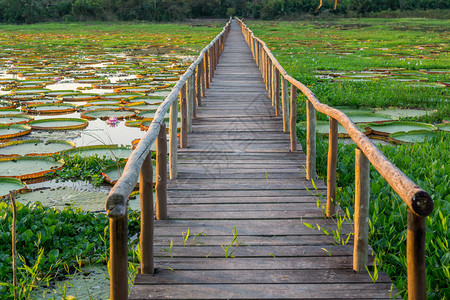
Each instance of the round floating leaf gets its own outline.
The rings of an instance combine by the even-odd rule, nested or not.
[[[393,141],[393,142],[400,143],[412,143],[423,142],[431,139],[435,136],[439,134],[440,133],[436,131],[420,130],[415,130],[417,131],[403,132],[399,132],[391,134],[390,137]]]
[[[316,122],[316,133],[319,134],[328,135],[329,133],[329,122],[327,121],[323,121],[319,120],[317,121]],[[348,137],[348,135],[345,129],[342,125],[338,124],[338,136],[341,137]],[[364,130],[364,125],[358,124],[357,125],[357,126],[363,133],[368,134],[368,132]],[[300,128],[305,129],[307,125],[306,122],[299,122],[298,125]]]
[[[120,177],[121,176],[122,176],[125,165],[125,163],[121,163],[119,164],[113,164],[106,167],[102,173],[102,175],[105,181],[113,185],[117,182]],[[157,165],[153,164],[153,185],[155,185],[156,179],[156,166]],[[138,180],[137,187],[139,183],[139,181]]]
[[[19,115],[23,113],[19,110],[15,109],[0,109],[0,115]]]
[[[70,156],[78,155],[84,157],[93,156],[97,156],[101,158],[118,160],[121,159],[128,159],[131,154],[133,150],[129,147],[124,146],[120,147],[117,145],[96,145],[90,146],[79,147],[65,151],[64,154]]]
[[[163,96],[158,96],[154,97],[143,97],[145,98],[138,97],[134,98],[126,99],[123,100],[124,103],[134,103],[145,102],[146,104],[153,105],[160,105],[165,99],[165,97]]]
[[[143,111],[147,110],[151,110],[156,111],[160,105],[158,104],[152,105],[147,103],[143,101],[139,102],[137,102],[124,105],[124,109],[137,110]]]
[[[15,108],[15,105],[12,103],[8,101],[2,100],[0,100],[0,108],[3,109],[10,109]]]
[[[75,145],[71,142],[59,140],[49,140],[44,142],[43,140],[29,139],[31,140],[26,140],[14,141],[0,144],[0,156],[14,156],[37,155],[48,155],[60,152],[69,149],[73,148]]]
[[[9,194],[10,191],[19,191],[27,187],[26,186],[21,180],[20,180],[16,178],[15,178],[4,177],[0,178],[0,198],[5,196]]]
[[[12,91],[12,94],[38,94],[45,93],[51,91],[50,89],[17,89]]]
[[[102,97],[104,99],[120,99],[118,100],[126,99],[130,99],[136,97],[142,97],[146,94],[142,93],[128,93],[124,92],[126,93],[111,93],[103,94]]]
[[[12,177],[20,179],[31,179],[43,177],[46,173],[61,169],[63,166],[63,161],[56,161],[50,157],[28,156],[20,156],[18,157],[14,157],[0,158],[0,168],[2,171],[0,177]]]
[[[119,100],[113,100],[103,99],[101,100],[92,100],[87,102],[87,105],[108,105],[121,104],[121,101]]]
[[[142,120],[127,120],[125,123],[126,126],[131,127],[140,127],[141,121]]]
[[[394,122],[387,122],[380,124],[376,124],[372,123],[366,124],[367,128],[371,129],[373,134],[388,136],[393,133],[398,132],[408,132],[416,130],[424,130],[431,131],[436,130],[436,127],[430,124],[422,123],[418,122],[400,121]]]
[[[74,80],[74,82],[79,83],[84,83],[82,84],[89,83],[102,83],[107,81],[107,79],[105,78],[78,78]]]
[[[430,114],[435,112],[435,110],[429,110],[411,109],[391,108],[387,109],[377,109],[375,110],[375,114],[379,114],[386,115],[390,116],[392,119],[396,120],[400,118],[411,117],[418,117]]]
[[[68,90],[53,90],[46,93],[44,94],[48,97],[57,97],[62,95],[73,94],[80,94],[82,93],[78,91]]]
[[[71,93],[69,94],[63,94],[58,96],[57,98],[62,100],[65,101],[86,101],[98,99],[101,97],[97,94],[91,93]]]
[[[97,109],[99,110],[95,110],[87,111],[82,113],[81,117],[88,119],[95,119],[99,118],[103,120],[106,120],[111,117],[114,117],[118,119],[131,118],[135,116],[135,114],[133,111],[125,110],[121,110],[101,109]]]
[[[389,115],[376,114],[368,112],[350,112],[345,114],[355,123],[360,123],[377,122],[392,121],[392,119]]]
[[[27,113],[36,114],[54,114],[71,113],[76,111],[76,106],[72,104],[68,103],[57,103],[53,104],[37,104],[29,105],[24,109]]]
[[[25,135],[31,132],[31,127],[25,125],[19,124],[8,125],[0,124],[0,139],[9,139]]]
[[[52,118],[50,119],[42,119],[29,122],[29,126],[35,130],[68,130],[83,129],[88,126],[88,121],[84,119],[76,118]]]
[[[10,125],[15,124],[24,124],[34,119],[34,118],[30,116],[17,114],[5,115],[0,114],[0,124]],[[0,112],[1,114],[1,110]]]
[[[89,111],[102,109],[115,110],[119,110],[123,108],[121,104],[89,104],[91,103],[84,105],[78,107],[83,111]]]
[[[436,126],[439,130],[446,131],[450,131],[450,123],[444,123],[440,124],[436,125]]]

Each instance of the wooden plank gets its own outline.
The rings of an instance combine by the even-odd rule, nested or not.
[[[195,285],[195,289],[187,288],[186,285],[167,285],[151,286],[137,285],[128,298],[131,299],[165,298],[168,294],[175,299],[183,297],[194,299],[220,299],[243,298],[259,299],[278,298],[282,295],[282,298],[308,299],[312,298],[331,299],[361,299],[361,291],[364,291],[364,297],[383,299],[391,299],[390,292],[391,284],[387,283],[379,283],[375,284],[365,283],[351,283],[349,284],[265,284],[230,284],[226,285],[214,284],[199,284]]]

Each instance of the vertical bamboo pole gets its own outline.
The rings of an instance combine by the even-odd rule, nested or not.
[[[210,76],[209,63],[209,54],[210,50],[209,50],[205,52],[204,56],[204,60],[205,68],[204,66],[205,80],[205,88],[208,89],[209,87]]]
[[[188,78],[186,87],[187,89],[187,129],[188,133],[192,132],[192,124],[194,105],[194,81],[195,79],[193,74],[190,78]]]
[[[330,117],[329,120],[329,146],[328,150],[327,173],[327,201],[326,214],[329,219],[334,215],[335,211],[336,183],[336,173],[337,157],[338,135],[338,121]]]
[[[365,271],[368,263],[368,223],[369,207],[370,185],[370,162],[359,148],[355,148],[355,215],[354,219],[355,224],[354,243],[353,266],[353,270],[359,272]]]
[[[274,98],[275,112],[276,116],[280,116],[280,74],[278,70],[274,65],[273,71],[274,83],[274,87],[273,85],[274,91],[273,90]]]
[[[307,112],[307,138],[306,136],[307,142],[306,146],[307,148],[307,180],[312,180],[316,179],[316,114],[314,106],[307,100],[306,106]]]
[[[297,107],[297,89],[292,83],[291,87],[290,104],[290,136],[291,148],[291,152],[296,152],[297,150],[297,146],[296,127]]]
[[[201,97],[205,97],[205,91],[206,85],[205,81],[206,72],[204,71],[205,69],[205,63],[204,65],[205,56],[201,62],[200,61],[199,67],[200,65],[201,83]],[[198,106],[201,106],[201,102],[200,103],[199,101]]]
[[[16,229],[17,217],[17,208],[15,199],[14,192],[10,191],[9,193],[9,197],[11,201],[12,211],[12,225],[11,229],[12,245],[12,264],[13,278],[14,296],[14,300],[18,299],[18,293],[17,295],[18,290],[17,277],[17,233]]]
[[[124,216],[117,218],[109,218],[110,230],[110,300],[116,300],[127,299],[128,295],[128,222],[128,216],[126,212]]]
[[[272,106],[274,106],[273,88],[274,83],[273,65],[271,60],[269,58],[269,65],[268,69],[269,73],[268,80],[268,85],[269,89],[268,90],[268,94],[272,101]]]
[[[199,106],[201,106],[201,84],[202,86],[201,80],[202,76],[201,69],[201,65],[200,63],[197,67],[196,86],[196,98],[194,107],[196,108]],[[197,117],[197,113],[196,115],[197,109],[195,109],[195,116],[193,117]]]
[[[181,123],[180,144],[180,148],[187,148],[187,139],[188,123],[187,119],[188,119],[187,113],[186,88],[186,84],[181,88],[180,95],[180,101],[181,119]]]
[[[407,269],[408,291],[408,299],[426,299],[427,290],[426,283],[425,247],[426,227],[426,219],[427,218],[415,215],[408,207],[407,212]]]
[[[209,77],[209,81],[211,82],[213,81],[214,73],[214,52],[213,48],[214,47],[210,48],[208,52],[209,54],[209,70],[210,72]]]
[[[197,84],[198,70],[198,66],[193,70],[192,79],[192,84],[193,92],[192,90],[193,95],[192,102],[193,102],[192,106],[193,108],[192,113],[192,117],[194,120],[197,116],[197,89],[198,85]],[[192,118],[191,120],[191,133],[192,131]]]
[[[156,160],[156,217],[159,220],[167,220],[167,142],[166,125],[164,121],[160,127],[160,131],[156,141],[156,147],[157,151]]]
[[[169,161],[170,179],[176,179],[178,174],[177,161],[177,138],[178,116],[178,102],[174,101],[170,109],[169,130]]]
[[[281,78],[282,94],[282,101],[283,121],[283,132],[288,132],[290,131],[289,120],[289,104],[288,100],[289,96],[288,89],[288,84],[287,80],[283,77]]]

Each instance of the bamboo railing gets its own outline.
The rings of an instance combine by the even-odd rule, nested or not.
[[[200,53],[196,61],[189,67],[157,110],[154,118],[148,130],[130,156],[123,173],[108,195],[106,202],[107,215],[110,219],[110,300],[117,300],[128,299],[128,228],[127,203],[129,196],[135,187],[139,178],[139,186],[141,206],[141,230],[140,235],[141,257],[140,272],[144,274],[154,274],[153,255],[153,220],[154,216],[153,205],[153,178],[152,161],[150,148],[156,140],[156,218],[160,220],[167,219],[167,172],[168,168],[171,179],[177,178],[177,133],[178,95],[180,100],[181,120],[180,147],[187,148],[187,133],[191,130],[192,122],[197,107],[200,103],[200,97],[204,95],[214,74],[219,58],[223,51],[231,23],[231,19],[220,32]],[[169,134],[169,146],[167,146],[166,126],[164,118],[170,107]],[[169,162],[167,167],[167,147],[169,152]]]
[[[368,228],[370,185],[370,163],[374,167],[408,206],[407,217],[407,263],[408,295],[409,299],[426,299],[425,260],[425,237],[426,231],[425,218],[433,211],[433,202],[429,194],[420,188],[391,162],[385,156],[356,126],[344,113],[337,109],[321,103],[307,87],[289,75],[280,64],[263,41],[255,36],[251,30],[240,20],[236,19],[259,67],[277,116],[280,114],[279,103],[279,88],[281,79],[282,96],[283,132],[290,132],[291,140],[291,151],[296,151],[296,110],[297,90],[301,91],[307,98],[307,132],[306,145],[307,165],[306,176],[308,180],[316,178],[316,110],[329,116],[329,142],[327,170],[327,204],[326,213],[329,218],[335,213],[334,201],[336,192],[336,169],[338,138],[338,122],[344,127],[350,137],[357,145],[355,161],[355,234],[353,267],[354,271],[364,271],[368,261]],[[291,83],[290,104],[291,112],[289,118],[288,103],[288,83]]]

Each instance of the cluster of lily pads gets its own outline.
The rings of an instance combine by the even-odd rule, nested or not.
[[[63,167],[65,161],[53,159],[52,155],[59,153],[70,156],[96,156],[111,159],[125,161],[138,141],[153,119],[156,110],[170,91],[173,84],[185,70],[189,62],[174,55],[152,55],[130,56],[119,54],[100,54],[87,56],[68,62],[61,61],[57,58],[42,57],[27,60],[7,57],[0,60],[0,167],[3,171],[0,175],[0,197],[5,195],[11,190],[19,190],[27,188],[24,182],[34,182]],[[103,171],[102,175],[107,182],[114,184],[120,176],[125,163],[114,163]],[[119,140],[121,145],[113,144],[114,140]]]
[[[358,128],[374,141],[382,141],[393,144],[397,144],[422,142],[427,140],[438,134],[439,131],[450,131],[450,121],[435,125],[421,122],[407,121],[402,121],[398,119],[409,117],[418,117],[434,112],[430,110],[410,109],[393,108],[389,109],[376,109],[368,110],[343,107],[336,107],[342,111],[356,124]],[[329,133],[329,122],[320,120],[316,122],[316,133],[326,135]],[[348,138],[349,136],[344,128],[339,123],[338,128],[338,136],[342,138]],[[306,122],[300,122],[300,128],[306,128]]]

